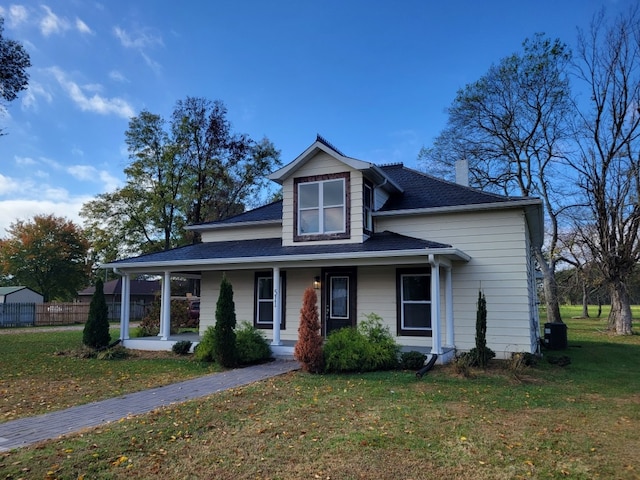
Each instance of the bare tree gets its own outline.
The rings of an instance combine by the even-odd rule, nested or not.
[[[544,204],[546,216],[546,254],[537,246],[533,252],[544,277],[544,295],[547,306],[547,317],[549,322],[561,322],[555,274],[557,255],[559,217],[565,209],[570,196],[561,191],[561,186],[567,185],[564,168],[567,142],[571,135],[568,119],[573,106],[571,101],[568,74],[570,55],[568,48],[558,40],[550,40],[539,34],[523,43],[523,52],[506,57],[497,65],[491,66],[487,73],[477,81],[460,90],[448,111],[449,117],[447,127],[437,138],[432,148],[422,150],[420,158],[436,169],[445,165],[450,170],[457,159],[465,159],[469,163],[472,186],[512,196],[539,196]]]
[[[632,333],[632,318],[626,282],[635,269],[640,256],[638,233],[640,226],[640,28],[638,8],[634,7],[627,13],[608,22],[603,10],[594,17],[589,30],[579,34],[576,63],[577,75],[588,86],[588,106],[580,116],[580,154],[572,163],[580,175],[580,186],[595,229],[595,234],[583,236],[601,270],[610,292],[612,309],[609,318],[609,328],[617,334],[627,335]]]

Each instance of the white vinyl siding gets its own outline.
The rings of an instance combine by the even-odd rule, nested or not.
[[[234,226],[230,225],[223,228],[217,228],[202,232],[202,242],[212,242],[246,240],[273,238],[279,238],[282,234],[282,224],[255,225],[248,225]]]

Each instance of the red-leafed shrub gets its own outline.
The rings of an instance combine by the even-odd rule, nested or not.
[[[304,371],[315,373],[321,373],[324,369],[323,346],[323,339],[321,333],[321,329],[317,307],[317,296],[315,291],[311,286],[304,291],[302,307],[300,311],[300,322],[298,330],[298,340],[295,346],[294,352],[294,356],[301,364]]]

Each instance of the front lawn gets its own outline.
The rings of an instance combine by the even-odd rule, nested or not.
[[[640,336],[614,337],[600,333],[604,321],[568,319],[569,349],[547,353],[545,358],[566,356],[571,363],[563,367],[543,361],[535,368],[510,369],[507,363],[494,361],[486,372],[476,371],[468,378],[457,375],[453,366],[437,366],[421,380],[411,372],[384,372],[344,375],[314,375],[297,372],[132,418],[63,439],[0,455],[0,469],[6,478],[117,479],[176,478],[205,479],[435,479],[533,479],[637,479],[640,475],[640,390]]]

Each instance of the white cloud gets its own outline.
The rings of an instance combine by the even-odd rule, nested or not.
[[[105,115],[113,114],[127,119],[135,115],[133,107],[125,100],[117,97],[111,98],[106,98],[96,93],[90,96],[84,93],[83,88],[68,78],[62,70],[57,67],[52,67],[48,69],[53,75],[75,104],[83,111],[87,111]],[[90,85],[88,90],[95,90],[95,85]]]
[[[80,33],[85,34],[94,34],[94,33],[87,25],[87,24],[80,19],[76,17],[76,23],[75,21],[76,28]]]
[[[133,37],[123,29],[117,26],[114,29],[114,34],[120,41],[124,48],[142,49],[158,45],[164,45],[161,37],[146,33],[140,32],[135,36]]]
[[[75,178],[81,181],[85,181],[97,183],[101,183],[103,186],[103,191],[109,192],[118,188],[121,184],[120,180],[104,170],[99,170],[92,166],[88,165],[74,165],[67,168],[67,172],[71,174]]]
[[[43,85],[35,81],[31,81],[21,101],[21,106],[23,110],[33,109],[37,110],[38,97],[44,99],[47,103],[51,103],[53,99],[52,94],[45,89]]]
[[[30,157],[22,157],[16,156],[15,159],[16,164],[20,166],[31,166],[38,165],[36,161]]]
[[[28,12],[25,6],[19,5],[11,5],[8,10],[8,14],[4,8],[0,7],[0,14],[7,19],[8,25],[14,28],[27,21],[28,17]]]
[[[58,199],[45,199],[41,200],[19,199],[4,201],[0,201],[0,237],[6,238],[6,231],[10,225],[18,220],[30,221],[36,215],[46,215],[53,214],[59,217],[64,217],[72,221],[78,226],[82,226],[82,220],[79,215],[80,210],[83,204],[92,199],[92,197],[81,196],[75,197],[65,197],[63,192],[58,192]]]
[[[129,80],[120,72],[115,70],[111,70],[113,71],[109,72],[109,77],[113,80],[119,82],[125,83],[129,83]]]
[[[5,176],[0,173],[0,195],[5,195],[21,191],[23,187],[20,182],[10,177]]]
[[[46,13],[44,17],[40,21],[40,28],[42,35],[46,37],[54,33],[59,34],[63,33],[70,28],[70,24],[68,20],[64,18],[58,17],[49,7],[45,5],[41,5],[42,9],[44,9]]]

